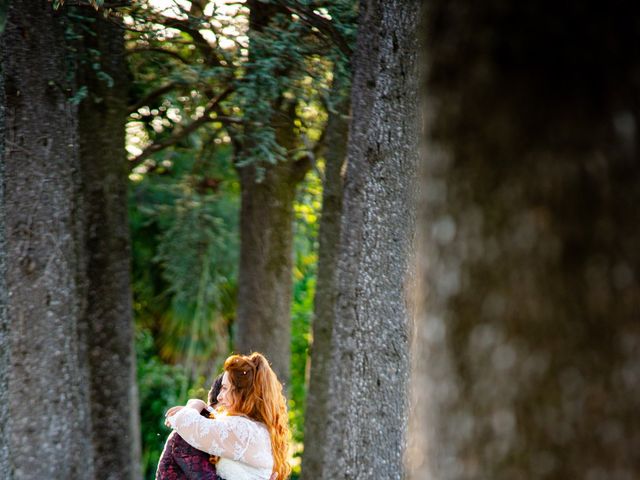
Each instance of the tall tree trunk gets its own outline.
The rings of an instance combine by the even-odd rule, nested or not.
[[[240,232],[240,256],[237,318],[234,340],[236,350],[243,353],[260,350],[267,356],[280,380],[287,385],[290,375],[291,339],[291,318],[293,239],[293,207],[297,186],[304,178],[311,164],[305,159],[295,161],[289,159],[273,165],[263,164],[264,178],[259,182],[255,164],[239,168],[241,191]],[[280,96],[272,101],[274,110],[270,123],[275,132],[277,143],[289,153],[296,145],[294,128],[295,104]],[[277,5],[267,5],[258,0],[249,0],[248,4],[250,11],[250,30],[261,33],[277,13],[283,13],[282,7]],[[250,57],[256,55],[250,43]],[[264,121],[264,119],[251,119],[255,121]]]
[[[76,133],[76,110],[67,98],[72,76],[65,47],[65,19],[63,14],[54,14],[50,4],[43,0],[13,0],[9,7],[9,18],[2,40],[6,114],[6,135],[4,156],[4,227],[6,241],[1,255],[5,258],[10,336],[9,404],[9,456],[12,467],[3,473],[21,479],[63,478],[94,479],[93,456],[90,439],[89,391],[78,342],[78,326],[84,312],[82,216],[79,187],[80,183]]]
[[[236,350],[245,353],[256,351],[264,352],[281,381],[287,383],[289,378],[291,349],[290,344],[291,329],[290,312],[292,292],[293,224],[294,217],[293,206],[297,187],[307,170],[292,162],[284,162],[267,168],[263,179],[259,184],[256,180],[256,168],[251,166],[240,169],[242,196],[240,218],[241,252],[240,257],[237,327],[235,338]]]
[[[383,478],[401,478],[407,411],[406,393],[409,364],[408,343],[409,317],[405,295],[413,233],[412,192],[411,181],[417,164],[417,107],[416,28],[419,0],[392,1],[366,0],[361,2],[358,38],[353,64],[352,117],[345,184],[340,249],[337,269],[338,291],[335,319],[331,342],[333,351],[331,387],[326,443],[331,446],[325,453],[323,478],[350,479]]]
[[[323,186],[322,211],[318,235],[318,266],[314,304],[314,316],[312,328],[312,343],[310,349],[311,364],[305,413],[304,436],[304,451],[302,463],[302,480],[322,478],[322,469],[326,447],[327,405],[332,383],[330,366],[331,362],[331,336],[334,320],[337,289],[335,274],[339,250],[343,187],[343,179],[342,174],[346,159],[349,125],[349,110],[350,104],[348,86],[337,84],[332,89],[332,97],[338,99],[333,111],[329,112],[324,141],[323,154],[325,164]]]
[[[418,352],[414,381],[417,400],[415,441],[411,457],[413,479],[632,479],[640,473],[640,282],[640,189],[638,76],[640,35],[635,23],[640,11],[637,4],[611,5],[592,10],[577,2],[550,6],[545,1],[537,4],[431,0],[427,11],[429,130],[428,158],[425,164],[422,265],[424,292],[418,326]]]
[[[89,95],[79,106],[79,140],[83,190],[86,214],[85,238],[87,253],[87,305],[82,325],[88,354],[91,386],[92,420],[96,478],[104,479],[132,479],[140,477],[140,443],[131,293],[130,264],[131,253],[127,209],[127,168],[124,146],[125,122],[127,114],[127,74],[124,53],[123,29],[113,20],[106,21],[102,15],[86,7],[80,13],[91,20],[90,26],[93,34],[84,36],[78,83],[88,88]]]

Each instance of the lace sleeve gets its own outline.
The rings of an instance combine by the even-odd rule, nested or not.
[[[258,468],[271,468],[272,464],[271,448],[267,430],[256,422],[243,417],[235,416],[224,416],[214,419],[207,419],[191,408],[185,407],[177,413],[169,418],[169,422],[185,441],[194,447],[210,454],[239,461]]]

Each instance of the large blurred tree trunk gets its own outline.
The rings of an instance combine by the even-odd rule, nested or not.
[[[255,350],[265,354],[281,381],[288,383],[290,372],[290,356],[292,279],[294,201],[298,184],[303,180],[311,164],[304,159],[296,161],[290,159],[273,165],[263,163],[264,175],[260,181],[255,164],[239,168],[241,191],[240,234],[241,238],[236,329],[234,342],[236,350],[242,353],[248,353]],[[269,121],[275,132],[277,143],[289,153],[296,145],[294,128],[295,105],[281,96],[274,100],[274,115]],[[258,0],[249,0],[247,4],[250,10],[250,29],[260,33],[278,13],[284,14],[281,6],[266,4]],[[250,42],[249,57],[256,55]],[[258,122],[262,122],[266,119],[249,119]]]
[[[310,373],[305,413],[304,436],[304,453],[302,463],[302,479],[321,479],[326,445],[327,411],[332,382],[331,375],[331,335],[334,322],[335,302],[338,293],[335,274],[339,251],[343,188],[343,169],[346,160],[349,125],[349,117],[350,103],[348,82],[339,80],[336,73],[336,84],[332,88],[332,96],[336,103],[333,110],[329,112],[323,148],[324,168],[322,212],[319,224],[318,241],[318,266],[314,304],[314,315],[312,329],[312,343],[310,349]]]
[[[448,1],[430,0],[427,13],[429,139],[424,187],[422,267],[423,293],[418,328],[418,353],[414,385],[417,396],[411,478],[444,480],[466,478],[517,479],[633,479],[640,473],[640,216],[639,107],[640,37],[638,4],[616,2],[594,10],[579,2],[548,3]]]
[[[6,263],[7,311],[9,322],[10,352],[8,405],[9,409],[8,432],[10,469],[3,469],[3,475],[20,479],[66,478],[94,479],[88,400],[89,388],[78,338],[78,324],[84,313],[82,210],[76,130],[76,110],[67,97],[73,88],[64,35],[66,20],[63,14],[54,14],[50,4],[43,0],[13,0],[9,7],[9,18],[2,40],[2,68],[5,85],[4,105],[6,109],[3,194],[5,244],[1,254]]]
[[[79,84],[88,88],[88,96],[79,106],[79,140],[83,190],[86,215],[85,238],[87,254],[87,306],[82,323],[83,342],[88,353],[91,393],[93,438],[96,477],[102,479],[132,479],[140,477],[140,443],[135,363],[130,271],[130,258],[131,254],[127,208],[127,167],[124,147],[125,123],[127,112],[127,74],[124,53],[123,28],[113,20],[105,20],[103,16],[88,7],[79,11],[94,34],[84,33],[79,70]]]
[[[345,183],[340,250],[337,268],[338,295],[331,343],[333,352],[328,424],[326,434],[327,448],[321,478],[344,479],[401,478],[407,412],[408,344],[409,317],[405,295],[413,233],[412,192],[411,184],[417,161],[417,108],[416,27],[419,4],[417,0],[391,1],[364,0],[360,4],[359,34],[353,63],[352,116]]]

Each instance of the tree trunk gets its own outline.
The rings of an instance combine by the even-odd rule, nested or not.
[[[421,277],[424,283],[418,327],[418,348],[415,375],[416,409],[411,478],[447,480],[465,478],[518,479],[632,479],[640,472],[640,283],[640,189],[638,80],[640,33],[630,19],[638,19],[638,7],[613,5],[591,10],[578,3],[539,4],[431,0],[427,11],[429,130],[428,158],[425,164]]]
[[[6,240],[2,254],[6,262],[7,310],[10,331],[9,404],[9,457],[12,467],[2,473],[20,479],[64,478],[94,479],[93,458],[90,437],[89,392],[78,342],[78,324],[84,313],[82,216],[79,187],[80,183],[76,133],[76,110],[66,97],[73,87],[68,80],[72,76],[65,47],[65,19],[63,14],[54,14],[49,3],[43,0],[15,0],[10,3],[8,22],[3,37],[3,72],[5,85],[6,131],[4,161],[4,228]]]
[[[402,478],[402,460],[407,414],[408,342],[409,316],[405,296],[413,234],[412,189],[411,183],[417,163],[417,72],[415,57],[417,52],[416,27],[419,1],[361,1],[359,31],[353,65],[352,112],[341,231],[340,254],[337,267],[338,294],[332,340],[332,375],[326,443],[331,446],[325,453],[323,478],[341,479]]]
[[[134,479],[140,477],[140,443],[131,292],[130,265],[131,254],[127,208],[127,168],[124,146],[125,122],[127,114],[127,74],[124,53],[124,41],[122,27],[89,8],[81,9],[82,16],[92,19],[90,25],[94,35],[84,34],[79,83],[88,88],[89,95],[79,106],[79,140],[86,219],[85,239],[87,252],[87,307],[82,322],[90,370],[93,438],[96,477],[102,479]]]
[[[302,480],[322,478],[322,468],[325,454],[328,399],[331,388],[331,335],[334,322],[335,302],[338,293],[335,275],[340,239],[340,224],[342,209],[343,180],[342,173],[346,158],[349,126],[349,109],[350,105],[348,87],[337,84],[332,90],[333,98],[339,99],[334,110],[329,112],[324,141],[324,159],[325,165],[323,185],[322,214],[320,220],[318,236],[318,266],[314,304],[314,316],[312,328],[312,343],[310,349],[311,364],[305,413],[304,438],[304,451],[302,463]]]
[[[279,378],[286,384],[289,378],[291,349],[290,342],[291,332],[290,309],[292,292],[293,222],[294,217],[293,206],[297,186],[307,170],[301,171],[295,163],[284,162],[267,168],[262,182],[256,182],[255,167],[251,166],[240,169],[242,195],[240,217],[240,234],[241,238],[238,301],[235,340],[236,350],[243,353],[259,351],[266,355]]]

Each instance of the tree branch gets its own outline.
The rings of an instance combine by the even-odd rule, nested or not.
[[[243,124],[246,122],[241,118],[237,117],[221,116],[217,116],[214,118],[209,119],[209,121],[214,122],[218,122],[226,124]]]
[[[151,92],[137,102],[133,105],[128,108],[128,114],[134,113],[140,108],[150,103],[154,100],[177,87],[178,85],[183,84],[180,82],[171,82]]]
[[[343,53],[346,57],[351,58],[352,50],[342,34],[336,29],[334,24],[329,20],[317,14],[312,10],[304,7],[295,3],[292,4],[289,0],[276,0],[276,2],[284,7],[292,13],[297,15],[303,21],[309,25],[316,28],[330,39]]]
[[[158,152],[170,146],[174,145],[187,136],[195,131],[201,126],[210,121],[225,121],[224,117],[220,119],[212,119],[208,116],[217,108],[219,104],[233,92],[233,87],[229,87],[219,95],[208,102],[201,116],[194,120],[188,124],[178,128],[168,137],[161,141],[153,143],[147,147],[136,157],[130,161],[130,168],[133,168],[153,154]]]
[[[149,46],[147,47],[138,47],[132,48],[127,50],[127,54],[135,53],[148,52],[154,52],[169,55],[177,59],[186,65],[192,65],[188,60],[178,53],[170,50],[164,49],[160,47],[153,47]]]
[[[205,63],[209,66],[222,66],[218,58],[216,50],[208,42],[193,23],[188,20],[170,17],[166,17],[162,15],[152,15],[147,12],[147,21],[160,24],[168,28],[174,28],[186,33],[192,37],[194,45],[200,50],[204,57]]]

